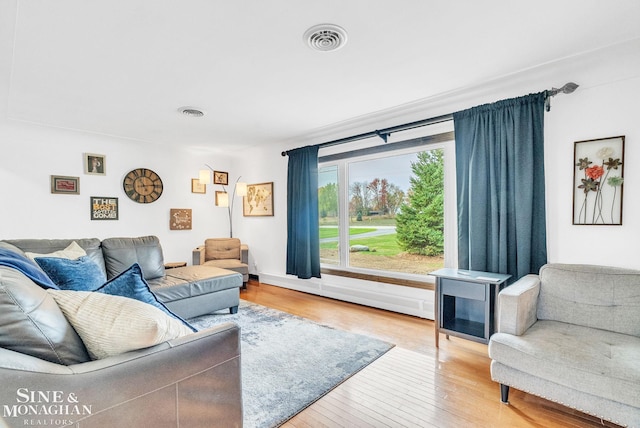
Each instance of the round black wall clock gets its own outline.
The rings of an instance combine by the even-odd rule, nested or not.
[[[150,203],[156,201],[161,195],[163,191],[163,184],[161,178],[152,170],[144,168],[137,168],[127,173],[123,181],[123,188],[127,196],[132,200],[139,203]]]

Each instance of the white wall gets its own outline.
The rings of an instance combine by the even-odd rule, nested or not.
[[[280,155],[280,151],[448,113],[485,103],[536,92],[573,81],[581,85],[574,94],[556,96],[552,102],[552,109],[545,117],[548,245],[550,262],[593,263],[640,268],[636,256],[640,247],[640,203],[638,199],[640,152],[640,125],[637,102],[640,97],[640,40],[489,82],[364,118],[345,122],[297,139],[268,147],[252,149],[234,156],[188,152],[179,147],[171,148],[90,134],[46,128],[10,121],[0,121],[0,175],[2,208],[0,212],[0,239],[33,237],[60,238],[158,235],[161,240],[167,261],[190,261],[191,249],[207,237],[228,236],[227,210],[213,206],[213,186],[208,186],[207,195],[191,194],[190,179],[195,178],[205,162],[217,169],[229,171],[231,183],[240,175],[248,183],[274,182],[274,217],[243,217],[239,199],[234,211],[234,234],[250,246],[250,270],[265,282],[426,317],[432,316],[433,294],[428,291],[326,276],[319,280],[302,281],[285,275],[286,243],[286,200],[287,158]],[[575,226],[571,225],[572,205],[573,142],[581,140],[626,135],[623,226]],[[137,167],[149,168],[160,174],[166,187],[163,196],[153,204],[138,204],[129,200],[122,190],[122,180],[127,171]],[[117,196],[120,203],[120,221],[89,221],[89,196]],[[80,176],[80,196],[50,194],[49,179],[50,174]],[[107,158],[107,176],[82,175],[82,156],[84,152],[105,154]],[[191,208],[193,212],[193,231],[169,231],[169,208]]]
[[[548,245],[548,256],[551,261],[567,263],[588,263],[640,269],[638,257],[640,253],[640,121],[638,117],[638,100],[640,96],[640,76],[584,89],[563,100],[562,106],[548,115],[546,138],[546,157]],[[574,141],[613,137],[625,135],[624,193],[623,198],[623,226],[584,226],[572,225],[573,177],[573,159]]]
[[[640,149],[640,123],[637,104],[640,97],[640,41],[633,41],[622,45],[576,57],[452,93],[445,96],[419,102],[388,112],[348,122],[317,132],[298,141],[289,141],[277,146],[253,150],[243,156],[242,171],[251,171],[252,178],[263,181],[274,181],[276,195],[275,218],[245,220],[242,226],[243,239],[251,242],[252,252],[261,280],[272,284],[426,317],[433,317],[433,292],[340,278],[324,275],[322,279],[302,280],[285,275],[286,239],[286,158],[281,158],[280,151],[310,144],[315,144],[390,126],[449,113],[486,103],[561,86],[573,80],[581,86],[572,95],[559,95],[553,98],[551,111],[545,115],[545,152],[548,240],[548,258],[550,262],[575,263],[595,263],[640,269],[636,256],[640,247],[640,200],[636,197],[640,183]],[[572,226],[573,170],[573,143],[578,140],[626,135],[624,208],[622,226]]]
[[[91,134],[42,127],[14,122],[1,122],[0,127],[0,140],[3,144],[0,159],[0,175],[2,208],[0,212],[0,239],[19,238],[71,238],[158,235],[161,241],[166,261],[191,261],[191,250],[207,237],[228,236],[228,215],[226,209],[215,207],[213,203],[214,187],[221,191],[220,186],[209,186],[205,195],[191,193],[191,178],[196,178],[205,161],[216,169],[230,172],[230,180],[235,180],[230,158],[218,155],[186,152],[178,147],[170,148]],[[138,167],[149,168],[159,173],[165,187],[162,195],[155,203],[141,204],[131,201],[122,190],[122,181],[127,172]],[[90,196],[110,196],[119,198],[119,220],[90,221]],[[80,177],[80,195],[50,194],[50,178],[51,174]],[[169,230],[169,212],[171,208],[191,208],[193,213],[192,230],[174,231]],[[84,152],[106,154],[106,176],[83,175],[83,156]]]

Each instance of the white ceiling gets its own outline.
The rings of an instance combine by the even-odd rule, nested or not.
[[[586,52],[640,37],[640,0],[545,0],[527,1],[501,0],[250,0],[102,0],[0,0],[11,16],[2,18],[14,28],[1,32],[8,55],[1,61],[0,77],[7,86],[7,117],[55,127],[73,129],[161,144],[236,149],[291,140],[344,121],[466,88]],[[326,53],[312,51],[302,39],[307,28],[320,23],[338,24],[347,30],[349,41],[343,49]],[[207,112],[203,118],[182,117],[177,110],[183,106],[194,106]]]

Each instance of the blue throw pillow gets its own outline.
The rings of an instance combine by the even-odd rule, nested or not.
[[[196,332],[197,330],[180,317],[172,312],[161,302],[157,298],[151,291],[143,276],[141,267],[136,262],[132,266],[94,291],[101,293],[126,297],[138,300],[152,305],[184,323],[187,327]]]
[[[74,260],[54,257],[36,257],[35,261],[55,284],[62,290],[93,291],[103,285],[107,278],[99,265],[88,256],[84,256]]]

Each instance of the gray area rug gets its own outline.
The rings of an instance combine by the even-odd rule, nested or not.
[[[202,329],[229,321],[237,323],[241,328],[241,357],[244,415],[244,428],[273,427],[282,424],[390,349],[395,345],[376,339],[324,326],[299,317],[251,303],[241,301],[239,312],[235,315],[219,313],[192,318],[188,320],[195,328]]]

